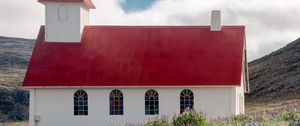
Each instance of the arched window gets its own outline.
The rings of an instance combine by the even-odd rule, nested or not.
[[[180,95],[180,113],[182,113],[187,109],[193,109],[194,105],[194,96],[192,91],[188,89],[186,89],[182,91]]]
[[[110,115],[123,115],[124,111],[123,106],[123,93],[119,90],[115,90],[111,91],[109,98],[110,102],[109,105],[110,103]]]
[[[145,114],[148,115],[158,115],[159,113],[159,96],[157,92],[158,91],[156,91],[152,89],[151,89],[147,91],[145,95]]]
[[[83,90],[77,90],[74,95],[74,115],[88,115],[88,97],[87,93]]]
[[[67,13],[67,7],[63,5],[60,5],[58,8],[58,20],[61,21],[66,21],[67,19],[67,15],[68,11]]]

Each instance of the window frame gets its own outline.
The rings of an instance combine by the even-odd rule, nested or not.
[[[88,95],[86,91],[85,90],[79,89],[80,90],[76,90],[73,96],[73,114],[76,116],[87,116],[88,114]]]
[[[119,89],[115,89],[111,91],[109,95],[109,115],[124,115],[124,96],[122,92],[123,91],[117,90]]]
[[[188,107],[191,111],[192,110],[194,109],[194,94],[192,90],[188,89],[185,89],[181,91],[180,94],[180,113],[182,113],[186,111]]]
[[[145,115],[159,115],[159,95],[157,91],[153,89],[150,89],[146,91],[145,96]]]

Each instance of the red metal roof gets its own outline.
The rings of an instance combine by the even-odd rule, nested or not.
[[[91,0],[39,0],[37,1],[42,3],[47,2],[82,2],[87,8],[91,9],[95,9],[95,7]]]
[[[224,26],[220,32],[211,32],[209,26],[86,26],[83,35],[81,43],[56,43],[44,42],[44,26],[42,26],[39,33],[25,78],[23,86],[122,86],[238,86],[241,82],[243,48],[245,35],[243,26]]]

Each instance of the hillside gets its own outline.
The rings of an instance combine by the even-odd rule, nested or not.
[[[249,63],[249,73],[250,77],[251,93],[246,96],[246,102],[251,103],[258,103],[284,101],[294,99],[300,99],[300,38],[280,49],[271,53],[271,54],[265,56]]]
[[[28,118],[29,95],[28,91],[25,90],[20,87],[22,83],[25,72],[27,68],[28,62],[29,56],[30,58],[32,47],[33,49],[34,40],[25,39],[17,38],[12,38],[4,37],[0,36],[0,122],[4,121],[27,120]]]
[[[34,40],[25,39],[17,38],[12,38],[4,37],[0,36],[0,84],[2,85],[6,85],[15,86],[13,85],[21,86],[25,71],[27,68],[29,56],[31,55],[32,47],[33,49]]]

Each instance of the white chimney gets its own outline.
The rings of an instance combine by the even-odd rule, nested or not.
[[[213,31],[221,31],[222,28],[221,23],[221,11],[219,10],[212,10],[211,17],[211,25],[210,30]]]
[[[68,0],[71,2],[60,2],[63,1],[67,1],[65,0],[39,0],[39,2],[43,3],[45,6],[45,42],[80,42],[81,40],[82,35],[84,27],[84,26],[89,24],[89,9],[91,9],[95,8],[91,2],[90,0],[78,0],[75,2],[70,1],[72,0]],[[84,1],[88,1],[88,3],[86,2]]]

